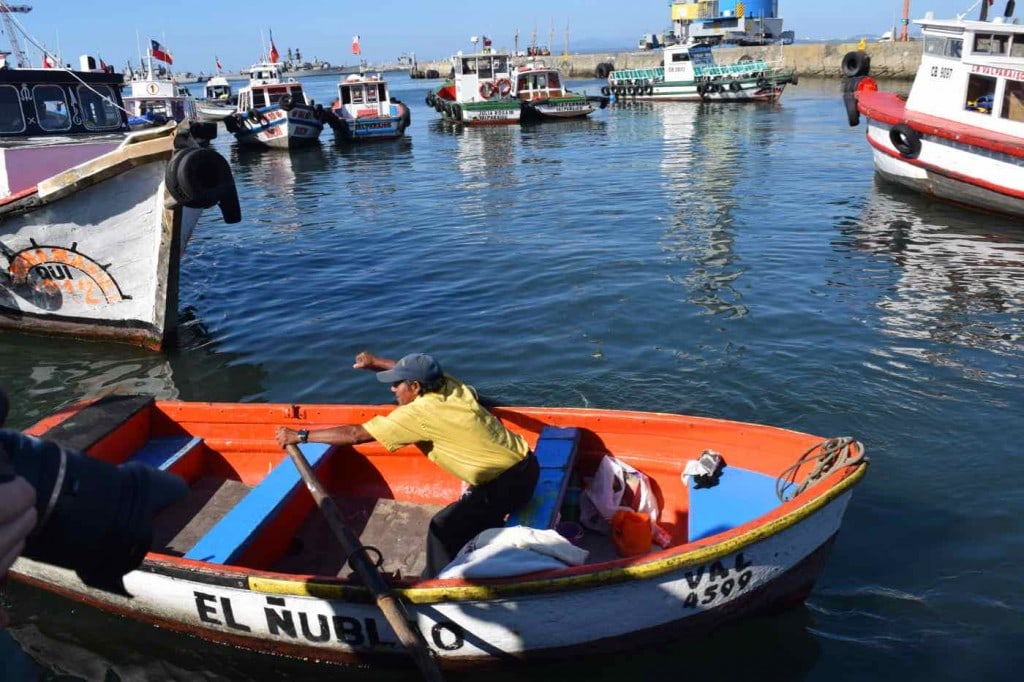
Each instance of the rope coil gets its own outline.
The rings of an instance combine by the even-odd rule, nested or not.
[[[868,462],[863,444],[849,436],[828,439],[811,447],[800,456],[795,463],[784,470],[776,480],[776,491],[779,501],[784,502],[797,496],[826,478],[830,474],[839,468],[856,466]],[[815,467],[796,488],[791,496],[786,497],[787,490],[796,483],[797,474],[802,466],[813,461]]]

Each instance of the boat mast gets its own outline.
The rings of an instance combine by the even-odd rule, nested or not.
[[[908,42],[908,34],[909,14],[910,0],[904,0],[902,24],[901,30],[900,41],[903,42]]]

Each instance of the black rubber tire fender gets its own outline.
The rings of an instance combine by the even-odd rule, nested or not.
[[[860,120],[860,116],[856,98],[853,92],[845,92],[843,95],[843,99],[848,119],[848,122],[851,127],[855,127],[859,125]]]
[[[291,95],[286,94],[282,95],[278,102],[281,108],[287,111],[291,110],[294,105]]]
[[[841,68],[843,75],[850,77],[867,75],[870,70],[870,58],[864,51],[855,50],[847,53],[843,58],[841,64]]]
[[[653,95],[654,89],[653,90],[653,85],[649,84],[645,85],[647,86],[644,86],[643,94],[648,96]]]
[[[742,84],[736,80],[732,80],[729,85],[729,89],[734,92],[739,92],[742,88]]]
[[[606,97],[610,95],[611,93],[611,89],[606,85],[601,87],[601,94]]]
[[[175,155],[168,165],[165,176],[168,191],[176,201],[187,207],[194,208],[210,208],[234,191],[235,187],[230,165],[217,151],[206,147],[185,150]]]
[[[238,118],[236,113],[226,116],[223,120],[226,130],[231,133],[235,133],[239,131],[240,127]]]
[[[901,123],[892,127],[889,134],[890,140],[893,145],[903,158],[916,159],[919,155],[921,151],[921,137],[919,133],[908,125]]]

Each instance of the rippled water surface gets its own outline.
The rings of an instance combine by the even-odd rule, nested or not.
[[[413,108],[407,139],[363,147],[339,147],[327,131],[321,147],[289,153],[247,152],[224,134],[214,144],[231,160],[243,202],[244,222],[225,226],[211,213],[198,225],[183,263],[180,306],[185,324],[179,347],[162,356],[126,347],[8,334],[0,337],[2,381],[16,398],[10,422],[23,427],[69,402],[117,389],[192,400],[337,402],[390,402],[388,391],[350,366],[363,348],[395,356],[416,350],[432,352],[451,372],[510,404],[587,406],[689,413],[777,425],[827,436],[852,435],[864,442],[873,462],[864,483],[856,489],[829,563],[806,606],[775,618],[754,620],[704,638],[618,657],[581,659],[532,669],[530,679],[626,680],[655,678],[810,680],[1016,680],[1024,660],[1024,461],[1021,444],[1024,433],[1024,225],[936,204],[876,182],[863,132],[848,127],[837,83],[800,82],[778,105],[614,105],[585,121],[499,129],[463,130],[442,124],[422,100],[430,83],[397,76],[391,93]],[[264,659],[115,619],[15,584],[2,599],[15,624],[0,640],[5,679],[101,680],[416,679],[414,672],[381,673]],[[331,101],[335,82],[327,77],[305,81],[317,101]],[[521,671],[489,675],[497,680],[522,679]],[[596,95],[599,82],[574,83]]]

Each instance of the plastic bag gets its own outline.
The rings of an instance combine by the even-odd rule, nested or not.
[[[626,509],[648,514],[652,523],[656,523],[658,518],[658,504],[647,476],[630,466],[607,454],[601,460],[593,478],[588,482],[581,498],[580,521],[585,527],[610,535],[610,521],[617,510]]]

